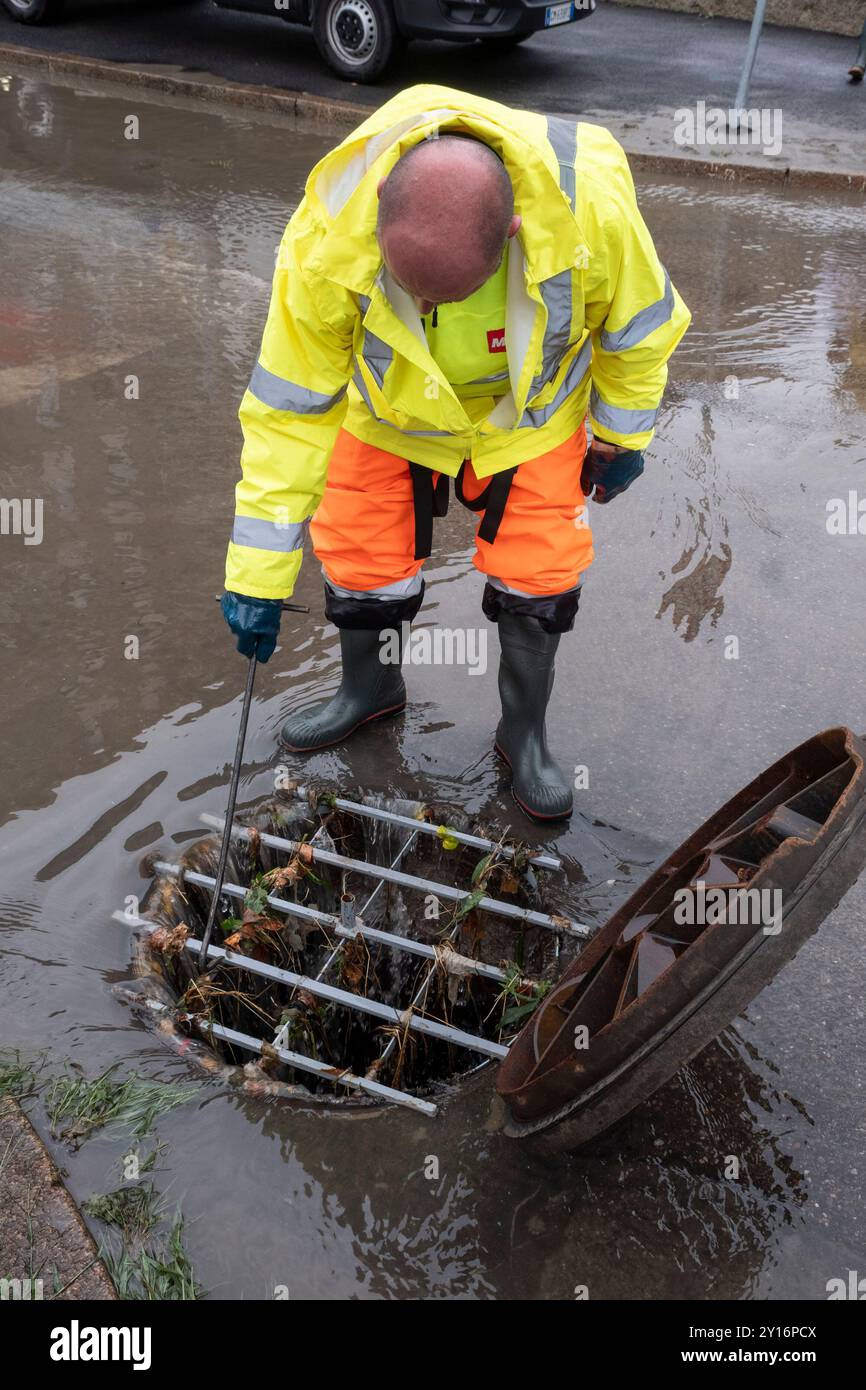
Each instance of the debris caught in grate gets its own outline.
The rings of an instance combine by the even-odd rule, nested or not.
[[[233,823],[232,847],[206,966],[198,963],[215,881],[218,834],[196,841],[175,862],[161,861],[141,918],[118,913],[118,918],[141,929],[138,971],[151,982],[146,999],[181,1045],[212,1066],[240,1066],[265,1089],[317,1101],[343,1096],[394,1103],[433,1115],[445,1087],[490,1061],[506,1057],[509,1045],[590,931],[549,906],[549,886],[559,878],[559,860],[461,822],[466,818],[411,802],[359,802],[298,787],[293,797],[265,805],[248,823]],[[203,823],[221,835],[224,819],[203,815]]]
[[[494,1059],[503,1133],[552,1153],[587,1143],[637,1106],[724,1029],[810,937],[866,866],[866,743],[842,726],[825,730],[785,755],[736,794],[696,831],[595,931],[572,920],[556,898],[570,889],[558,861],[434,807],[352,801],[297,788],[295,799],[265,806],[248,824],[232,823],[230,836],[206,837],[187,849],[177,863],[161,862],[142,918],[118,917],[141,927],[136,956],[141,998],[179,1049],[211,1069],[235,1067],[255,1092],[329,1103],[341,1091],[352,1105],[391,1102],[433,1115],[447,1091]],[[201,932],[215,916],[220,928],[200,970]],[[216,914],[211,913],[216,869],[228,868]],[[224,821],[205,815],[205,823],[222,830]]]

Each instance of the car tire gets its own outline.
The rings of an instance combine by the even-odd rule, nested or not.
[[[363,83],[375,81],[385,70],[401,42],[389,0],[318,0],[313,17],[313,32],[318,49],[329,66],[342,78]]]
[[[34,25],[44,23],[50,23],[59,19],[63,13],[64,0],[3,0],[6,9],[17,22]]]

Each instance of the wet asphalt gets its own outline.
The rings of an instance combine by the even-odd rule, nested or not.
[[[537,109],[631,111],[642,114],[657,107],[677,107],[703,100],[728,106],[734,100],[750,27],[744,22],[599,3],[595,13],[575,23],[535,35],[511,54],[489,53],[478,44],[414,41],[387,75],[372,87],[345,82],[332,73],[319,56],[310,30],[269,15],[225,10],[206,0],[68,0],[61,24],[22,27],[0,6],[0,42],[56,53],[69,52],[121,63],[171,65],[182,70],[372,104],[415,82],[430,82],[469,88],[492,98]],[[854,39],[767,24],[764,29],[751,87],[752,100],[760,106],[783,107],[790,117],[827,127],[863,123],[863,90],[847,85],[846,74],[857,53]]]
[[[258,348],[275,248],[308,169],[330,142],[323,130],[136,95],[140,140],[124,140],[125,97],[14,73],[5,81],[0,114],[5,285],[0,303],[0,409],[4,495],[44,499],[42,544],[1,536],[0,701],[6,738],[0,805],[0,1042],[97,1072],[113,1062],[182,1081],[191,1075],[110,989],[129,972],[129,936],[110,914],[147,887],[146,854],[169,854],[199,832],[199,813],[223,808],[244,672],[216,610],[240,439],[235,413]],[[637,180],[644,215],[696,322],[677,355],[644,480],[594,520],[597,553],[574,634],[563,643],[550,719],[551,744],[564,766],[589,769],[572,826],[558,835],[519,824],[490,744],[497,715],[495,637],[480,615],[480,578],[471,568],[472,521],[461,512],[438,524],[422,623],[488,629],[490,661],[482,675],[455,666],[409,668],[410,707],[404,717],[290,769],[348,787],[444,799],[557,850],[567,863],[574,914],[599,921],[688,831],[784,750],[834,722],[866,730],[863,534],[830,534],[827,505],[866,489],[866,326],[862,300],[863,210],[856,197],[784,192],[685,177]],[[827,1280],[863,1266],[863,887],[861,882],[792,963],[724,1036],[590,1153],[542,1164],[489,1128],[489,1090],[458,1096],[435,1125],[399,1111],[322,1121],[205,1086],[197,1103],[160,1120],[159,1185],[186,1210],[188,1243],[200,1280],[214,1298],[269,1298],[278,1284],[303,1297],[569,1298],[584,1283],[593,1297],[824,1298]],[[313,611],[285,620],[280,649],[258,681],[241,794],[246,805],[273,792],[276,732],[287,709],[337,685],[337,641],[322,612],[320,576],[308,559],[297,594]],[[112,1186],[122,1144],[99,1138],[72,1152],[52,1141],[78,1200]],[[739,1182],[723,1177],[728,1154],[743,1160]],[[441,1160],[437,1182],[423,1176],[429,1154]]]

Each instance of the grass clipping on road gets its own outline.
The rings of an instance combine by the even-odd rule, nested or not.
[[[145,1137],[152,1128],[156,1118],[191,1100],[197,1093],[197,1088],[152,1081],[133,1076],[121,1081],[114,1076],[117,1067],[112,1066],[93,1081],[71,1076],[61,1077],[50,1084],[45,1097],[46,1110],[53,1130],[58,1136],[68,1140],[82,1139],[95,1130],[107,1126],[118,1127],[138,1138]]]
[[[29,1062],[17,1051],[1,1051],[0,1056],[0,1094],[20,1101],[40,1096],[55,1136],[77,1145],[96,1131],[103,1130],[142,1139],[150,1134],[158,1118],[197,1096],[199,1088],[149,1080],[135,1075],[120,1079],[115,1064],[93,1080],[68,1073],[43,1082],[39,1076],[45,1064],[44,1054]],[[188,1301],[203,1297],[183,1244],[184,1221],[179,1209],[170,1217],[153,1184],[136,1180],[104,1195],[96,1195],[83,1204],[84,1212],[110,1230],[108,1237],[100,1242],[100,1256],[120,1298],[125,1300]],[[139,1171],[152,1165],[163,1146],[159,1143]],[[4,1156],[0,1154],[0,1179],[3,1174]],[[61,1292],[55,1283],[53,1297]]]
[[[191,1263],[183,1245],[183,1216],[176,1212],[165,1235],[161,1237],[154,1233],[165,1217],[165,1208],[152,1184],[137,1184],[119,1188],[110,1193],[92,1198],[84,1203],[84,1209],[90,1216],[115,1229],[121,1238],[119,1250],[112,1241],[102,1241],[100,1254],[121,1299],[149,1301],[194,1301],[203,1295],[196,1282]]]

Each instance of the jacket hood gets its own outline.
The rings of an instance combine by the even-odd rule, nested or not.
[[[518,110],[454,89],[431,85],[419,85],[406,89],[381,107],[315,166],[305,187],[308,210],[321,229],[313,270],[354,292],[369,295],[383,264],[376,234],[379,182],[408,149],[439,131],[458,130],[475,136],[494,149],[504,162],[514,189],[515,210],[523,219],[518,237],[526,259],[527,280],[542,281],[573,265],[584,238],[560,186],[557,161],[547,137],[546,117]]]

